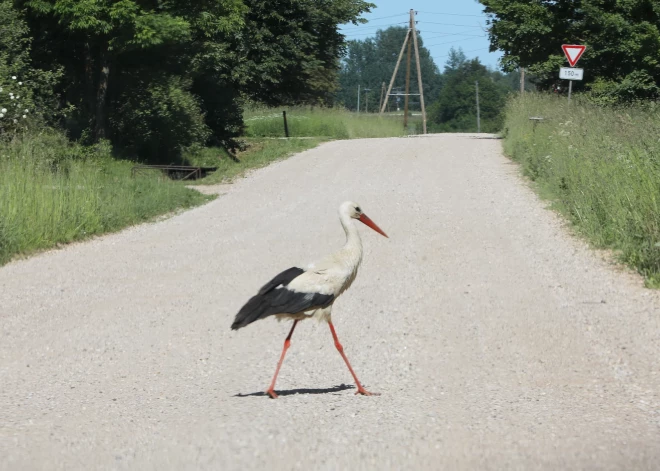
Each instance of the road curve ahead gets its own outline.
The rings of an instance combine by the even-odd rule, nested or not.
[[[643,288],[640,279],[613,267],[573,237],[518,176],[518,168],[502,156],[500,141],[488,135],[448,135],[332,142],[255,172],[231,185],[222,186],[218,200],[175,217],[13,263],[0,269],[0,470],[152,469],[156,470],[335,469],[549,469],[648,470],[660,467],[660,302],[658,293]],[[234,333],[228,328],[237,310],[270,277],[283,269],[313,260],[341,246],[345,238],[336,214],[340,202],[353,199],[391,237],[387,239],[360,226],[366,256],[356,282],[335,304],[333,320],[348,357],[366,388],[383,394],[378,397],[355,397],[350,375],[336,350],[327,326],[306,320],[297,328],[277,385],[278,401],[264,397],[290,324],[267,319]]]

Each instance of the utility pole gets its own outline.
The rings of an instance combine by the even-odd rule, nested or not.
[[[520,75],[520,93],[521,95],[524,93],[525,83],[525,68],[523,67],[519,67]]]
[[[360,109],[360,84],[358,84],[357,102],[357,112],[359,115]]]
[[[479,95],[479,85],[478,81],[475,82],[476,88],[476,99],[477,119],[477,132],[480,133],[480,116]]]
[[[382,82],[381,93],[380,101],[379,106],[379,110],[381,109],[383,102],[385,90],[385,82]]]
[[[411,34],[413,35],[415,50],[416,63],[417,67],[418,85],[419,90],[422,115],[423,130],[423,134],[427,134],[427,124],[425,106],[424,96],[423,91],[423,84],[421,70],[421,66],[419,54],[419,50],[417,37],[416,26],[414,20],[414,16],[415,12],[411,9]]]
[[[365,93],[365,113],[368,113],[368,103],[369,93],[371,90],[370,88],[366,88],[363,90]]]
[[[410,90],[410,78],[411,66],[412,44],[409,40],[408,42],[407,58],[406,79],[406,83],[404,103],[404,129],[407,129],[408,125],[409,96]],[[409,30],[416,40],[413,29],[414,19],[414,10],[410,9],[410,23]]]
[[[381,108],[380,112],[381,116],[384,111],[388,101],[398,70],[401,60],[403,56],[403,53],[408,42],[410,37],[410,30],[408,30],[399,55],[395,67],[385,98],[384,102]]]

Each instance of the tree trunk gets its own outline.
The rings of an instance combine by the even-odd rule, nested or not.
[[[96,97],[96,111],[95,140],[98,141],[102,139],[106,139],[108,135],[107,126],[107,96],[111,63],[110,62],[110,55],[108,49],[108,43],[104,41],[100,48],[99,60],[100,72]]]
[[[87,124],[91,127],[93,126],[96,112],[96,105],[94,71],[94,60],[92,52],[92,47],[90,41],[86,41],[84,46],[85,66],[84,74],[85,86],[85,93],[86,115]]]

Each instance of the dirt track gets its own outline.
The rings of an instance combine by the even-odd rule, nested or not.
[[[499,140],[467,135],[445,135],[433,137],[332,142],[256,172],[220,190],[223,194],[214,202],[159,223],[143,226],[0,267],[0,470],[53,469],[334,469],[658,469],[660,458],[660,295],[643,287],[637,277],[612,267],[570,235],[518,177],[517,167],[501,156]],[[366,388],[383,394],[378,397],[354,397],[351,379],[325,325],[305,321],[297,329],[278,383],[279,400],[263,397],[289,326],[269,319],[232,333],[229,327],[235,313],[252,293],[279,270],[316,259],[343,244],[336,208],[345,199],[354,200],[390,236],[389,240],[361,227],[366,258],[354,286],[335,304],[333,319],[345,351]]]

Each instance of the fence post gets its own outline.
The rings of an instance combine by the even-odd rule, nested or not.
[[[288,124],[287,125],[286,111],[283,111],[284,128],[285,132],[285,135],[288,139],[289,135]]]

